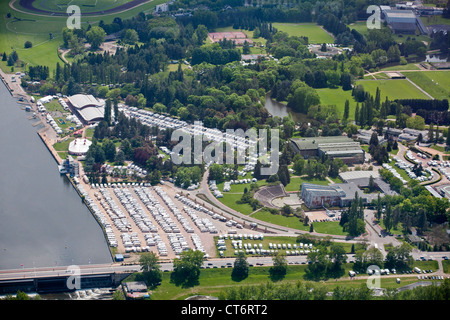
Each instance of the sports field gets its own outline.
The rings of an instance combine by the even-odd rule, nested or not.
[[[121,6],[135,0],[35,0],[32,4],[33,7],[37,9],[59,13],[65,13],[68,6],[73,5],[78,5],[82,12],[94,12],[108,10]]]
[[[325,31],[318,25],[313,23],[273,23],[272,26],[279,30],[287,33],[291,36],[304,36],[308,37],[310,44],[325,43],[334,43],[334,39]]]
[[[385,101],[386,95],[390,100],[399,99],[428,99],[430,98],[415,87],[407,80],[400,79],[398,80],[360,80],[355,82],[355,85],[362,85],[366,91],[375,96],[377,87],[379,87],[381,92],[381,101]]]
[[[0,40],[0,53],[5,52],[8,54],[15,50],[18,54],[20,59],[27,65],[44,65],[49,66],[51,73],[54,70],[57,62],[64,63],[59,58],[57,52],[59,45],[62,44],[62,29],[66,26],[67,16],[58,16],[45,14],[34,12],[20,6],[19,0],[11,2],[16,10],[12,9],[9,5],[9,1],[0,1]],[[111,7],[113,3],[115,7],[131,2],[128,0],[119,0],[115,1],[107,0],[37,0],[32,4],[36,6],[47,6],[49,7],[66,4],[79,5],[81,10],[81,26],[86,28],[88,24],[96,25],[102,20],[106,23],[110,23],[116,16],[124,19],[132,17],[143,11],[147,13],[152,12],[155,6],[167,0],[153,0],[134,8],[118,13],[112,13],[95,16],[83,16],[83,12],[88,12],[88,7],[92,12],[106,10]],[[29,49],[24,49],[24,43],[28,40],[32,42],[33,47]],[[10,67],[6,68],[4,63],[0,65],[5,72],[10,72]],[[96,4],[95,10],[90,7],[85,6],[90,4],[92,5]],[[15,72],[22,69],[16,67]],[[11,17],[6,17],[9,12]],[[50,34],[54,36],[50,40]]]
[[[450,71],[424,71],[422,72],[404,72],[404,75],[408,77],[412,81],[435,98],[436,99],[450,99]]]

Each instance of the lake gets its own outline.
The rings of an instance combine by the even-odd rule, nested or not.
[[[265,107],[268,112],[273,116],[277,116],[281,118],[291,115],[294,121],[297,122],[310,122],[306,114],[299,113],[294,111],[290,108],[285,105],[285,104],[278,102],[274,100],[270,97],[270,93],[266,95],[265,103]]]

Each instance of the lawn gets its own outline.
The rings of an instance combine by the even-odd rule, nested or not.
[[[223,198],[218,198],[218,200],[228,207],[243,214],[247,215],[253,212],[254,211],[252,207],[248,204],[246,203],[240,204],[236,203],[242,198],[242,193],[237,194],[225,193],[227,192],[223,193]]]
[[[382,68],[381,69],[381,70],[386,71],[394,71],[411,70],[420,70],[420,69],[417,65],[413,63],[408,63],[410,64],[403,65],[399,65]]]
[[[340,227],[339,221],[328,221],[326,222],[315,222],[313,223],[314,231],[320,233],[334,235],[347,235],[347,233],[343,231],[343,229],[341,225]]]
[[[342,119],[344,112],[345,104],[346,100],[349,100],[349,120],[354,120],[354,116],[356,107],[356,103],[352,95],[352,90],[345,91],[340,87],[335,89],[327,88],[316,89],[316,91],[320,97],[320,101],[322,105],[336,105],[337,109],[338,118]]]
[[[436,99],[450,99],[450,71],[424,71],[422,72],[405,72],[404,75],[408,77],[412,81]]]
[[[54,144],[53,147],[56,151],[68,151],[69,144],[75,139],[73,138],[69,138],[65,140]]]
[[[300,191],[300,188],[303,183],[307,183],[323,185],[328,185],[329,181],[325,179],[324,180],[315,178],[311,179],[309,179],[305,177],[291,177],[290,182],[285,188],[286,191]]]
[[[20,59],[27,65],[47,65],[50,69],[50,75],[55,70],[57,62],[63,63],[58,56],[57,50],[62,41],[62,28],[66,26],[67,16],[46,16],[12,10],[9,6],[9,1],[1,1],[0,4],[0,37],[0,52],[5,52],[9,54],[14,50],[16,50]],[[106,14],[99,16],[89,16],[89,21],[86,17],[81,19],[82,27],[87,27],[88,22],[95,26],[101,19],[106,24],[112,22],[115,17],[119,17],[125,19],[132,17],[143,11],[151,13],[156,5],[165,2],[165,0],[155,0],[144,4],[136,8],[119,13]],[[118,0],[114,2],[107,0],[97,0],[97,10],[100,6],[104,8],[114,6],[132,0]],[[39,3],[43,6],[65,5],[70,0],[49,0],[47,1],[34,1],[35,5]],[[82,5],[92,3],[92,0],[72,0],[70,4],[77,4],[81,5],[81,12],[93,11],[92,7]],[[24,49],[24,43],[28,40],[32,42],[33,47],[29,49]],[[6,68],[4,64],[0,65],[5,72],[11,72],[10,67]],[[15,1],[14,5],[26,12],[26,10],[21,7],[19,1]],[[11,17],[7,19],[6,14],[11,12]],[[15,71],[22,71],[22,69],[15,68]],[[50,40],[50,32],[54,38]]]
[[[362,80],[356,81],[355,85],[362,85],[365,91],[367,91],[373,96],[375,96],[377,87],[381,88],[380,89],[381,95],[381,101],[385,101],[386,95],[390,100],[399,99],[429,99],[429,97],[424,94],[415,87],[405,79],[401,79],[397,80]]]
[[[291,36],[303,36],[308,37],[309,44],[334,43],[334,39],[325,31],[318,25],[314,23],[273,23],[272,26],[278,30],[288,33]]]
[[[450,260],[444,260],[442,261],[443,269],[444,273],[450,273]]]
[[[262,209],[262,210],[256,212],[252,214],[252,217],[260,220],[266,222],[284,227],[301,230],[309,231],[309,226],[305,226],[298,218],[294,216],[290,217],[286,217],[278,214],[272,214],[266,210]]]
[[[367,27],[367,21],[358,21],[354,23],[353,23],[347,26],[351,29],[354,29],[360,33],[360,34],[365,35],[367,34],[369,30]]]
[[[394,235],[402,235],[403,233],[402,223],[398,223],[397,227],[390,230],[390,233]],[[384,231],[385,227],[384,222],[382,218],[381,221],[379,223],[380,226]]]
[[[220,292],[228,287],[244,286],[265,284],[272,281],[269,274],[270,267],[262,267],[250,267],[248,277],[240,281],[236,281],[231,278],[232,268],[213,268],[201,269],[199,277],[198,285],[188,288],[183,288],[170,282],[171,272],[163,272],[161,284],[151,292],[151,300],[183,300],[190,296],[195,295],[218,296]],[[332,279],[325,281],[321,281],[319,285],[327,287],[327,291],[332,291],[338,286],[349,288],[358,288],[367,283],[367,279],[348,279],[347,272],[352,269],[352,264],[348,263],[343,265],[345,271],[344,276],[339,279]],[[308,281],[304,280],[307,267],[306,265],[288,265],[286,277],[276,283],[280,284],[287,283],[295,283],[299,281],[306,282],[317,285],[319,282]],[[400,285],[396,283],[396,277],[386,278],[381,277],[381,288],[398,288],[418,281],[415,275],[410,277],[402,277]],[[136,272],[125,279],[126,282],[138,280]]]
[[[82,12],[93,12],[112,9],[114,8],[132,1],[133,0],[117,0],[113,1],[109,0],[96,0],[95,2],[91,0],[49,0],[45,1],[35,1],[33,5],[36,8],[43,10],[55,12],[66,12],[68,5],[76,5],[80,6]]]

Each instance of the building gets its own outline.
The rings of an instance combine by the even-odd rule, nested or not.
[[[86,139],[87,138],[81,139],[78,138],[70,142],[68,149],[69,154],[79,156],[84,156],[88,152],[90,145],[91,147],[92,142]]]
[[[326,186],[313,184],[303,183],[301,187],[301,198],[304,202],[307,207],[311,209],[317,208],[321,208],[325,206],[332,207],[337,206],[341,206],[341,198],[347,196],[343,190],[339,190],[332,186]]]
[[[61,175],[68,174],[74,177],[78,177],[79,175],[79,165],[78,161],[74,160],[72,156],[69,155],[63,162],[62,164],[57,167],[59,167],[59,171]]]
[[[345,172],[340,175],[344,183],[332,184],[327,186],[303,183],[301,189],[301,198],[309,209],[316,209],[326,207],[348,207],[354,199],[356,194],[363,200],[363,203],[367,204],[378,198],[378,195],[382,196],[386,195],[397,195],[397,193],[390,188],[390,185],[381,179],[378,172],[372,171],[355,171],[351,172]],[[378,192],[366,193],[362,189],[369,188],[371,176],[373,179],[374,185]]]
[[[76,94],[68,98],[68,101],[74,112],[87,124],[91,124],[95,123],[104,119],[104,111],[105,101],[97,99],[93,95]]]
[[[156,13],[161,13],[169,11],[169,3],[164,3],[162,4],[156,5],[154,11]]]
[[[421,34],[427,34],[428,32],[427,28],[423,24],[419,17],[415,14],[413,10],[393,9],[394,10],[384,10],[384,16],[385,20],[393,32],[398,34],[415,34],[417,29]]]
[[[126,297],[129,299],[135,299],[148,298],[149,296],[146,284],[142,281],[138,281],[136,282],[125,282],[124,287],[126,293]]]
[[[295,138],[291,139],[291,144],[296,152],[306,158],[313,156],[321,157],[326,156],[330,158],[339,158],[346,164],[364,164],[365,152],[361,147],[359,142],[356,142],[345,136],[331,136],[329,137],[321,137]]]

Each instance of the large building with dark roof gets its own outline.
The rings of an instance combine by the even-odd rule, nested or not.
[[[297,138],[291,139],[291,144],[296,152],[303,156],[305,158],[317,156],[317,157],[328,156],[330,159],[337,158],[341,159],[345,164],[364,164],[365,152],[361,147],[359,142],[356,142],[345,136],[330,136],[328,137],[319,137]]]
[[[383,12],[385,20],[393,32],[399,34],[415,34],[417,29],[421,34],[427,34],[428,31],[418,16],[414,12],[413,10],[397,10],[394,9],[390,10],[384,10]]]

